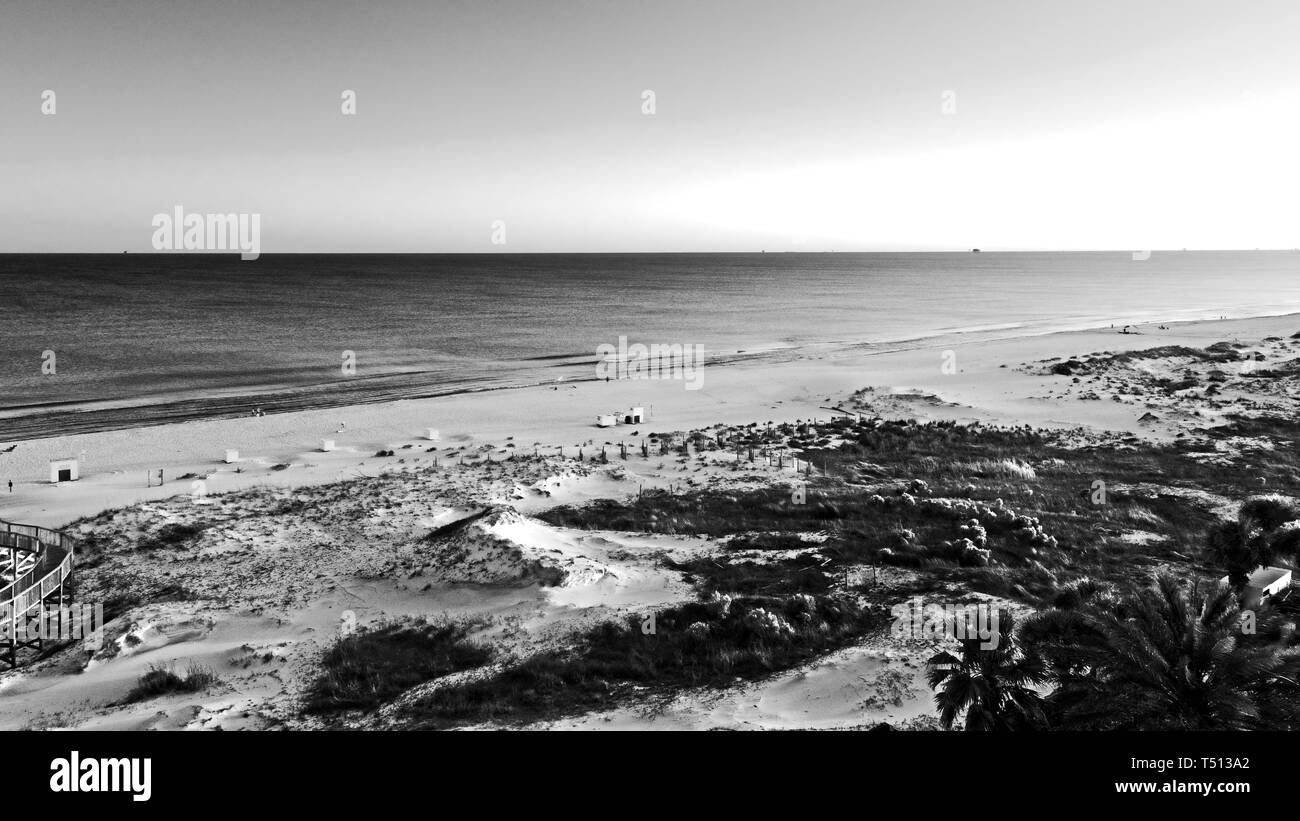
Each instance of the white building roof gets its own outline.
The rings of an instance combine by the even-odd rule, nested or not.
[[[1285,579],[1286,584],[1290,584],[1291,573],[1289,569],[1274,567],[1261,567],[1252,573],[1248,580],[1248,585],[1263,590],[1275,585]]]

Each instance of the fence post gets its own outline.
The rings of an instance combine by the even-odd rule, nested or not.
[[[16,547],[10,548],[12,566],[13,584],[10,589],[11,596],[9,610],[10,610],[9,641],[10,662],[12,667],[17,667],[17,634],[16,630],[17,618],[17,601],[19,576],[18,572],[17,551]]]

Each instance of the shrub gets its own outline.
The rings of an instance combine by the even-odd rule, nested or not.
[[[208,688],[218,680],[211,668],[191,663],[183,676],[178,674],[169,666],[153,666],[138,679],[137,683],[128,694],[125,703],[133,703],[172,693],[189,693],[198,692]]]
[[[322,663],[324,670],[309,692],[306,708],[308,712],[326,713],[350,709],[373,709],[412,687],[451,673],[483,665],[491,659],[491,649],[470,643],[466,638],[475,623],[450,623],[430,624],[421,622],[413,625],[389,624],[341,638],[325,653]]]
[[[754,678],[793,666],[838,648],[888,621],[885,610],[864,608],[848,597],[797,594],[785,597],[753,597],[695,602],[655,612],[653,632],[647,632],[645,616],[631,615],[623,622],[607,622],[589,631],[578,648],[569,654],[551,650],[530,658],[491,677],[441,686],[405,709],[404,714],[416,727],[439,727],[461,722],[500,719],[522,721],[594,709],[614,703],[615,696],[628,685],[656,686],[727,685],[737,677]]]
[[[203,523],[188,524],[178,523],[171,523],[161,527],[153,536],[140,542],[139,549],[144,550],[155,550],[179,547],[202,534],[207,525]]]

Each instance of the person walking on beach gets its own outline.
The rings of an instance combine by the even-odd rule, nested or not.
[[[12,480],[8,480],[8,488],[10,493],[14,492],[13,491],[13,484]]]

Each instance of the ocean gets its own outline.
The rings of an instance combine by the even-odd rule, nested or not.
[[[103,427],[104,419],[78,410],[110,410],[109,424],[279,410],[594,377],[595,349],[620,341],[704,346],[709,365],[755,356],[781,356],[808,346],[890,346],[930,344],[943,337],[984,338],[1143,322],[1300,312],[1300,251],[1154,252],[1147,261],[1134,261],[1130,252],[1044,253],[801,253],[462,255],[267,255],[248,263],[231,254],[0,255],[0,440]],[[342,370],[345,350],[355,354],[355,375]]]

